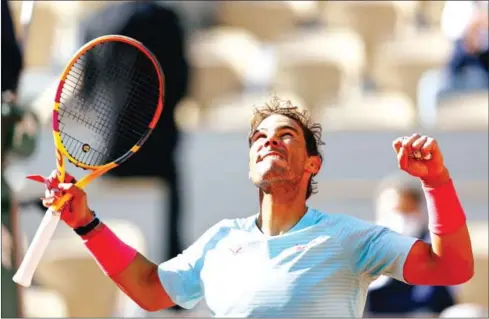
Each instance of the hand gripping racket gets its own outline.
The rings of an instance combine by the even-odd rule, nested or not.
[[[56,150],[57,177],[60,182],[64,182],[65,174],[64,156],[75,166],[92,171],[75,183],[78,187],[82,188],[101,175],[121,164],[137,152],[149,136],[156,125],[163,109],[164,86],[164,75],[158,62],[151,52],[139,42],[131,38],[117,35],[110,35],[97,38],[86,44],[75,54],[62,74],[55,98],[52,118],[54,143]],[[60,218],[60,210],[70,199],[71,195],[67,194],[58,200],[48,209],[18,270],[13,278],[14,282],[26,287],[30,286],[34,273],[53,235]]]

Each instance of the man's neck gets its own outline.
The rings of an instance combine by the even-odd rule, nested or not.
[[[282,190],[266,194],[261,191],[260,198],[260,211],[258,219],[258,226],[264,234],[271,236],[279,235],[285,233],[295,226],[305,214],[307,211],[307,207],[305,201],[305,195],[297,189],[291,190]]]

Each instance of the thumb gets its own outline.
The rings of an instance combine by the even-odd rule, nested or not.
[[[392,144],[392,146],[396,154],[399,154],[402,144],[402,138],[397,138]]]
[[[55,168],[48,177],[49,182],[52,183],[58,184],[59,183],[57,174],[58,172]],[[72,175],[65,171],[65,177],[63,183],[71,183],[76,182],[74,177]]]
[[[405,147],[400,147],[399,151],[397,155],[398,160],[398,164],[401,169],[405,169],[407,168],[409,164],[409,160],[408,153]]]
[[[60,183],[58,186],[58,188],[64,192],[64,193],[69,194],[76,198],[77,197],[84,196],[85,194],[85,192],[74,184],[72,183]]]
[[[71,195],[71,196],[70,200],[66,203],[62,211],[66,210],[66,206],[70,208],[67,210],[75,209],[75,207],[81,207],[86,206],[86,193],[81,189],[75,185],[71,183],[59,183],[58,187],[64,195]]]

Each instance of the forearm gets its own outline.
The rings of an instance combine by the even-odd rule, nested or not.
[[[82,237],[85,244],[94,257],[101,268],[119,287],[123,291],[141,307],[146,310],[151,311],[155,311],[166,308],[171,307],[173,304],[163,288],[159,280],[157,270],[157,265],[147,259],[132,248],[120,240],[107,226],[101,224],[88,234]]]
[[[466,224],[454,233],[443,235],[439,235],[431,233],[432,244],[430,245],[432,261],[436,270],[435,273],[437,282],[442,282],[446,285],[454,285],[461,284],[469,280],[473,275],[473,259],[469,234]]]
[[[423,181],[423,186],[426,196],[429,219],[430,232],[432,241],[430,248],[430,255],[435,268],[441,279],[454,284],[458,284],[466,281],[473,275],[473,258],[470,237],[467,227],[465,214],[449,174],[446,171],[441,178],[434,181]]]
[[[156,311],[174,306],[174,304],[164,290],[158,278],[157,265],[138,253],[135,258],[126,269],[119,273],[110,277],[124,293],[144,309],[148,311]]]

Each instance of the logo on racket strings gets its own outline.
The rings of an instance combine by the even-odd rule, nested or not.
[[[86,153],[90,151],[91,148],[90,145],[86,144],[83,144],[82,147],[82,151]]]

